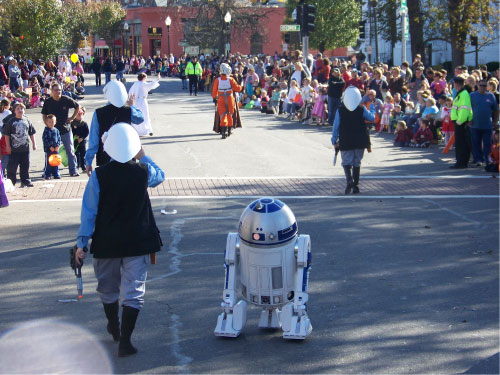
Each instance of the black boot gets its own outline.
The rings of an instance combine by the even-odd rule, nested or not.
[[[222,140],[223,139],[227,138],[226,137],[226,131],[227,127],[223,126],[225,127],[221,127]]]
[[[346,195],[350,194],[353,187],[353,180],[351,172],[352,165],[345,165],[347,166],[343,166],[346,178],[347,186],[346,184],[345,195]]]
[[[131,355],[137,353],[137,349],[131,344],[131,336],[135,327],[136,321],[140,310],[127,306],[123,306],[122,313],[121,335],[119,344],[118,353],[118,357],[123,357]]]
[[[231,134],[232,127],[231,129],[231,127],[227,127],[228,131],[227,129],[227,136],[228,138]]]
[[[108,322],[107,327],[107,331],[112,335],[115,342],[118,342],[120,339],[119,314],[118,316],[119,310],[119,304],[117,300],[116,302],[108,304],[103,303],[105,314],[107,318]]]
[[[353,194],[357,194],[360,193],[359,187],[358,187],[360,175],[360,167],[353,166],[353,188],[352,190]]]

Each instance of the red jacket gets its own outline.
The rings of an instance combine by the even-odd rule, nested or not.
[[[420,144],[425,142],[429,142],[432,141],[433,137],[432,132],[429,128],[423,128],[425,129],[419,128],[413,139],[415,140],[415,142]]]
[[[6,83],[8,79],[8,77],[5,70],[4,65],[0,63],[0,79],[3,79],[5,82]]]
[[[413,137],[413,133],[411,129],[407,128],[408,129],[402,130],[397,132],[394,142],[398,142],[409,143]]]

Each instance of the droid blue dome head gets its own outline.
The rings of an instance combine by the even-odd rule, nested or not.
[[[250,245],[261,246],[268,246],[279,245],[290,241],[296,238],[298,229],[295,217],[293,213],[287,205],[277,199],[269,198],[260,198],[252,203],[245,209],[240,218],[238,233],[241,240]]]

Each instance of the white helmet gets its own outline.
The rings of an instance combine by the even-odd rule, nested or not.
[[[128,97],[125,86],[120,82],[116,80],[113,80],[104,86],[103,92],[106,98],[110,103],[116,107],[120,108],[124,106],[127,101],[127,97]]]
[[[223,62],[220,66],[220,70],[221,74],[226,75],[230,75],[232,73],[232,69],[231,68],[228,64],[224,63]]]
[[[121,163],[125,163],[131,160],[141,149],[141,143],[137,131],[129,124],[122,122],[112,126],[109,131],[104,133],[102,137],[104,148],[104,150],[112,159]]]
[[[359,89],[354,86],[349,86],[344,92],[342,100],[345,106],[349,111],[353,111],[357,108],[360,103],[362,99]]]

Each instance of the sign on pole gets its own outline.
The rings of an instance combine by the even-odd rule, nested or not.
[[[404,33],[405,39],[408,39],[409,37],[409,20],[407,14],[405,17],[405,24]]]
[[[300,25],[280,25],[280,31],[283,32],[299,32],[300,30]]]
[[[370,55],[372,54],[372,47],[373,46],[369,45],[367,46],[366,47],[366,53]]]
[[[195,56],[199,55],[199,46],[186,46],[185,49],[185,53],[188,55],[195,55]]]

